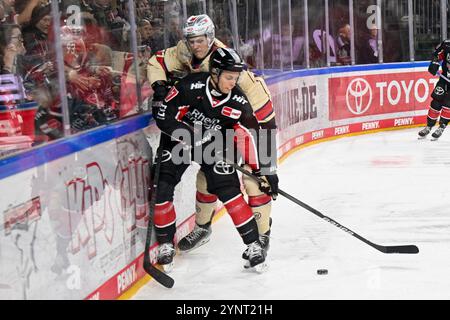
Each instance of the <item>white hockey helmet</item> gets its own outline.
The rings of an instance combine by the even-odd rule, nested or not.
[[[208,46],[211,47],[214,42],[215,36],[215,28],[213,23],[210,17],[204,13],[200,15],[192,16],[188,18],[183,28],[183,35],[186,40],[190,38],[205,35],[208,40]]]

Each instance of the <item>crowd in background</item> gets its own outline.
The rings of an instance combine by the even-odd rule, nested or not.
[[[0,156],[62,137],[69,132],[70,134],[96,127],[138,113],[137,88],[141,90],[141,99],[148,99],[152,93],[146,77],[146,65],[151,55],[166,47],[175,45],[181,38],[181,20],[176,2],[135,0],[136,35],[138,54],[136,60],[132,52],[130,16],[127,1],[115,0],[62,0],[58,4],[61,15],[59,34],[61,40],[64,64],[64,80],[66,85],[70,124],[70,130],[64,129],[60,84],[57,71],[54,25],[50,1],[45,0],[0,0]]]
[[[148,59],[159,50],[176,45],[182,37],[182,27],[184,18],[194,14],[207,13],[215,23],[217,38],[240,52],[250,68],[282,71],[307,67],[314,68],[341,65],[409,61],[409,44],[406,35],[408,24],[407,0],[381,1],[383,22],[370,25],[376,0],[354,1],[354,31],[350,26],[349,0],[329,0],[329,33],[326,32],[325,0],[308,1],[308,44],[305,35],[305,12],[304,1],[242,0],[231,1],[225,0],[134,0],[135,13],[130,14],[128,0],[57,0],[60,13],[58,36],[61,40],[64,66],[64,79],[58,79],[54,26],[50,0],[0,0],[0,157],[71,134],[99,126],[141,112],[138,100],[145,101],[151,97],[152,91],[148,83],[146,68]],[[440,42],[439,23],[426,15],[440,11],[439,1],[422,2],[414,0],[415,36],[416,60],[426,59],[434,46]],[[63,117],[62,106],[67,99],[68,120]],[[134,17],[137,32],[132,36],[130,22]],[[354,38],[355,61],[351,61],[351,42]],[[60,86],[64,82],[67,94],[62,97]],[[137,58],[133,53],[133,38],[137,44]],[[232,2],[236,3],[236,21],[234,17]],[[325,39],[328,39],[329,51],[328,59]],[[259,4],[262,8],[262,22],[259,13]],[[378,46],[382,35],[383,47]],[[307,62],[305,51],[310,55]]]

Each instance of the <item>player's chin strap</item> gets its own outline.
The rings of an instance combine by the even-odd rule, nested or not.
[[[292,196],[286,192],[279,188],[278,189],[278,193],[288,199],[307,210],[343,231],[349,234],[372,247],[381,252],[386,253],[413,254],[417,254],[419,250],[417,246],[413,245],[385,246],[376,244],[370,241],[334,220],[318,211],[307,204]],[[255,175],[249,171],[243,168],[239,165],[229,160],[224,157],[216,157],[217,161],[222,161],[227,164],[259,183],[265,182],[262,178]],[[186,145],[186,143],[175,138],[165,132],[161,131],[163,133],[169,136],[174,140]],[[196,129],[192,126],[184,122],[192,131]]]

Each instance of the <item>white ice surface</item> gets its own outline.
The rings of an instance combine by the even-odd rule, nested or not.
[[[440,141],[417,140],[417,128],[344,138],[317,144],[294,153],[279,168],[280,188],[371,241],[383,245],[416,244],[419,248],[419,254],[383,254],[281,196],[273,205],[271,246],[268,255],[269,270],[264,274],[257,274],[243,270],[241,254],[245,248],[228,215],[224,215],[214,226],[210,242],[194,251],[176,256],[174,271],[170,274],[175,280],[175,286],[168,290],[152,280],[135,295],[133,299],[274,299],[450,299],[450,207],[450,132],[445,132]],[[317,269],[328,269],[328,275],[317,275]]]

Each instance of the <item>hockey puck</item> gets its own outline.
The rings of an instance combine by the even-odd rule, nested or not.
[[[318,269],[317,272],[318,275],[324,275],[328,274],[328,270],[326,269]]]

